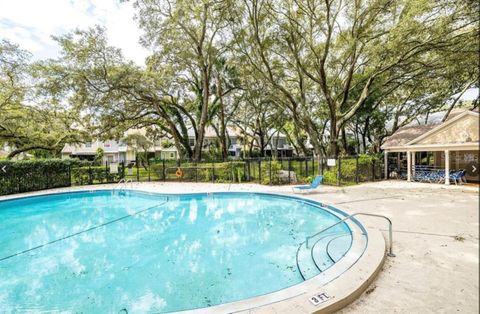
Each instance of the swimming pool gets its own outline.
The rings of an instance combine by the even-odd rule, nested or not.
[[[311,248],[305,248],[305,238],[338,221],[345,215],[341,212],[324,208],[317,203],[285,196],[256,193],[228,193],[165,195],[135,191],[96,190],[98,191],[53,194],[0,202],[0,307],[6,311],[21,310],[83,312],[166,312],[202,308],[270,293],[298,284],[323,272],[340,260],[352,246],[352,230],[344,222],[311,240]]]

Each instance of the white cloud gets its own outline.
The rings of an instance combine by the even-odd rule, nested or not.
[[[28,50],[33,54],[35,59],[52,58],[58,56],[59,48],[50,36],[64,34],[76,28],[86,29],[97,24],[106,27],[110,44],[117,47],[121,48],[126,58],[130,59],[139,64],[143,64],[144,58],[148,55],[148,51],[142,47],[138,42],[141,32],[133,19],[135,13],[131,2],[120,3],[116,0],[85,0],[81,1],[55,0],[17,0],[13,1],[3,1],[0,13],[0,38],[4,38],[19,44],[22,48]]]

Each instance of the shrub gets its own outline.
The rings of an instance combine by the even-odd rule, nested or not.
[[[241,182],[245,180],[244,165],[245,163],[241,161],[223,162],[216,163],[206,162],[197,163],[189,162],[184,162],[177,166],[177,161],[167,161],[165,164],[166,173],[165,175],[167,180],[197,181],[200,182]],[[163,164],[160,163],[150,165],[152,172],[156,173],[159,179],[163,181]],[[177,168],[180,168],[183,174],[181,178],[177,178],[175,174]]]
[[[282,170],[282,166],[280,162],[276,160],[272,160],[271,162],[264,162],[262,168],[262,184],[280,184],[280,180],[279,171]]]
[[[70,164],[69,160],[52,159],[39,160],[24,160],[18,161],[0,160],[0,170],[5,166],[6,172],[0,171],[0,195],[2,195],[40,190],[52,188],[63,187],[70,186]]]
[[[359,181],[366,181],[371,180],[372,176],[372,166],[374,162],[378,164],[379,160],[378,156],[365,155],[360,155],[358,159],[358,171]],[[350,184],[355,183],[356,171],[357,173],[356,158],[341,158],[341,178],[340,182],[344,184]],[[324,182],[328,184],[337,184],[338,159],[336,165],[324,171]]]
[[[124,171],[120,166],[117,174],[110,174],[109,169],[104,166],[84,166],[82,167],[72,167],[71,173],[72,183],[76,185],[82,185],[98,183],[110,183],[117,182],[124,177]]]

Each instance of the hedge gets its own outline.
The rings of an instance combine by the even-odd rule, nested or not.
[[[109,170],[106,166],[85,166],[81,167],[72,167],[71,176],[72,184],[79,185],[83,185],[99,183],[115,183],[124,177],[124,172],[122,166],[119,166],[117,174],[111,174]]]
[[[70,162],[59,159],[48,159],[44,160],[32,160],[18,161],[0,160],[0,195],[26,192],[61,187],[66,187],[71,185],[70,176]],[[5,166],[5,173],[3,170]]]
[[[374,168],[374,165],[380,165],[380,161],[378,157],[369,155],[360,155],[358,158],[358,176],[359,182],[371,181],[373,175],[372,171],[375,171],[375,176],[379,177],[377,169],[381,168],[377,167]],[[356,184],[357,167],[357,163],[356,158],[341,158],[340,165],[341,170],[340,175],[340,183],[349,185],[350,184]],[[337,182],[338,165],[339,163],[337,158],[336,165],[327,169],[323,172],[324,180],[325,184],[336,184]]]

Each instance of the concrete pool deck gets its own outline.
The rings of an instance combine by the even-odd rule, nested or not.
[[[370,313],[374,312],[395,313],[479,313],[479,187],[449,186],[399,181],[382,181],[347,187],[322,186],[314,192],[302,196],[329,204],[349,213],[362,212],[382,214],[392,218],[394,230],[394,246],[395,258],[387,258],[381,272],[361,297],[340,311],[340,313]],[[174,193],[232,191],[247,191],[292,194],[291,186],[266,186],[254,184],[230,184],[156,182],[133,185],[142,189],[163,193]],[[386,223],[381,219],[362,217],[362,221],[367,227],[383,229],[385,235]],[[48,192],[91,189],[91,186],[49,190]],[[24,196],[46,193],[42,191],[15,195]],[[94,188],[108,188],[116,185],[101,185]]]

